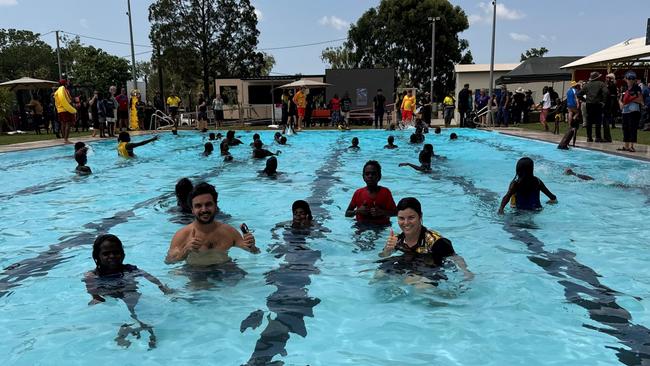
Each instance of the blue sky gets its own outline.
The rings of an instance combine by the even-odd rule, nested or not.
[[[586,55],[629,38],[644,36],[650,5],[647,0],[625,0],[625,10],[613,6],[611,2],[602,0],[511,0],[498,2],[495,63],[518,62],[520,53],[531,47],[544,46],[550,50],[549,56]],[[271,48],[346,38],[348,26],[368,9],[379,4],[379,0],[253,0],[259,15],[260,48]],[[88,36],[124,42],[129,42],[128,22],[126,14],[126,0],[0,0],[0,27],[26,29],[41,33],[57,29]],[[491,6],[489,1],[453,0],[452,4],[462,6],[470,20],[470,28],[460,35],[468,40],[476,63],[488,63],[490,56],[491,26]],[[277,59],[273,72],[291,74],[295,73],[312,74],[323,73],[326,66],[320,59],[320,53],[327,45],[339,45],[341,41],[328,44],[299,48],[267,51]],[[139,45],[149,45],[148,7],[152,0],[131,0],[134,26],[134,42]],[[82,42],[101,48],[114,55],[130,57],[130,47],[82,37]],[[148,60],[147,47],[136,46],[137,60]],[[55,45],[54,33],[42,37],[46,42]]]

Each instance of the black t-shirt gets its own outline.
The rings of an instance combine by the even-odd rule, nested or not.
[[[373,99],[373,104],[376,111],[384,111],[386,99],[384,95],[376,95]]]
[[[417,244],[412,247],[409,247],[404,243],[405,233],[398,235],[398,240],[396,245],[396,249],[410,255],[427,257],[429,259],[437,266],[441,266],[445,258],[456,254],[450,240],[444,237],[436,231],[430,230],[423,226]]]
[[[469,89],[464,88],[459,92],[458,97],[458,105],[459,109],[463,109],[464,110],[469,108],[469,101],[470,93]]]
[[[348,98],[344,97],[341,101],[341,110],[344,112],[349,112],[351,109],[352,102],[350,98]]]
[[[205,103],[205,99],[203,98],[199,98],[198,103],[199,107],[199,111],[202,112],[206,112],[207,110],[207,105],[203,103]]]

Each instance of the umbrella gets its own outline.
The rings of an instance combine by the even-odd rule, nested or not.
[[[53,81],[37,79],[26,77],[2,83],[0,83],[0,87],[8,87],[10,91],[27,90],[34,89],[47,88],[58,85],[58,83]]]
[[[287,89],[305,87],[321,87],[333,85],[331,84],[305,79],[301,79],[285,85],[283,85],[278,88]]]

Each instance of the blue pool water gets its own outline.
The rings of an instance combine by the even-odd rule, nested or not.
[[[181,136],[162,135],[161,141],[136,149],[137,160],[118,159],[113,141],[93,142],[89,160],[93,176],[75,177],[71,146],[0,154],[0,221],[0,365],[77,365],[100,364],[149,365],[214,365],[271,364],[276,360],[288,365],[638,365],[650,363],[650,282],[645,271],[650,255],[646,249],[650,235],[650,164],[584,150],[559,151],[553,145],[481,131],[456,130],[461,139],[451,143],[448,129],[441,135],[428,134],[426,139],[445,160],[436,160],[430,175],[397,166],[401,162],[416,162],[420,147],[407,144],[409,132],[394,132],[398,150],[384,150],[386,131],[304,133],[290,138],[291,146],[280,147],[279,170],[284,173],[277,181],[257,177],[265,162],[249,160],[252,133],[238,133],[247,145],[231,148],[236,163],[224,165],[219,156],[199,157],[204,140],[198,133],[181,132]],[[355,189],[364,185],[360,173],[365,160],[378,159],[384,168],[381,184],[391,189],[396,200],[413,195],[423,202],[424,224],[448,236],[476,276],[470,283],[452,269],[436,289],[421,289],[405,284],[402,277],[375,280],[376,260],[389,231],[361,231],[343,214]],[[219,189],[219,205],[233,226],[245,222],[254,232],[262,254],[255,256],[233,248],[231,255],[248,274],[239,283],[215,282],[210,289],[191,288],[181,267],[162,263],[173,234],[183,225],[174,209],[173,185],[182,176],[209,181]],[[141,279],[137,315],[155,329],[157,349],[147,350],[147,333],[124,350],[114,340],[121,325],[132,321],[123,302],[112,299],[91,307],[82,278],[94,266],[90,251],[95,236],[108,231],[124,241],[127,259],[178,291],[165,296],[153,285]],[[525,155],[535,159],[535,172],[558,197],[558,205],[546,205],[542,213],[496,215],[498,203],[513,176],[516,160]],[[291,219],[290,205],[296,198],[310,201],[316,219],[327,229],[318,235],[300,238],[279,225]],[[597,179],[588,183],[562,174],[566,166]],[[360,137],[361,152],[345,151],[353,135]],[[270,144],[273,132],[261,132],[262,140]]]

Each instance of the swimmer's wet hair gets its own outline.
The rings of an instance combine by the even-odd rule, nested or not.
[[[421,217],[422,217],[422,213],[421,204],[416,198],[412,197],[407,197],[400,200],[397,205],[396,208],[398,212],[409,208],[413,210]]]
[[[265,167],[265,171],[269,172],[268,171],[270,167],[272,171],[275,172],[277,171],[278,163],[277,158],[274,156],[272,156],[267,159]]]
[[[440,127],[436,127],[434,131],[435,134],[439,134],[441,133],[441,129]]]
[[[451,133],[450,136],[450,140],[454,140],[458,138],[458,135],[455,133]]]
[[[215,137],[215,133],[211,132],[210,134],[209,132],[209,140],[215,140],[216,136]]]
[[[253,136],[253,138],[254,142],[255,140],[259,140],[260,139],[260,135],[257,133],[256,132]]]
[[[112,242],[118,244],[121,249],[121,253],[123,256],[125,255],[122,243],[118,237],[112,234],[102,234],[97,237],[94,242],[93,245],[92,257],[96,264],[98,268],[100,267],[99,254],[100,248],[102,243],[106,241]]]
[[[81,149],[86,146],[85,143],[81,142],[76,142],[74,146],[75,152]]]
[[[118,138],[118,142],[129,142],[131,141],[129,133],[125,131],[123,131],[119,133]]]
[[[426,151],[433,152],[433,145],[431,144],[426,144],[423,146],[423,150]]]
[[[388,135],[387,141],[391,142],[394,141],[394,136],[390,135],[389,137]]]
[[[364,165],[362,172],[364,172],[366,167],[369,166],[373,166],[377,169],[380,176],[381,176],[381,166],[379,162],[375,160],[368,160]]]
[[[213,200],[216,204],[218,198],[218,194],[214,186],[206,182],[203,182],[196,185],[190,193],[188,199],[190,203],[192,202],[195,197],[205,194],[210,194],[213,198]]]
[[[292,212],[300,208],[304,210],[307,213],[309,220],[312,220],[313,218],[309,204],[306,201],[302,200],[296,200],[292,205]]]
[[[204,145],[204,152],[212,152],[214,149],[214,147],[212,143],[210,142],[206,142]]]
[[[178,198],[185,199],[187,198],[194,188],[192,183],[190,179],[189,179],[185,177],[180,179],[177,183],[175,187],[175,194]]]

